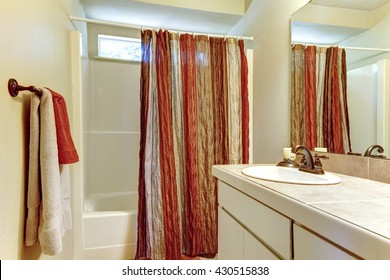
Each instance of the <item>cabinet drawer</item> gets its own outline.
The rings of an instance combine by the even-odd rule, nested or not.
[[[219,205],[232,215],[237,220],[265,244],[275,252],[282,258],[287,259],[291,259],[291,220],[273,210],[239,191],[224,183],[219,181],[218,185],[219,197]]]
[[[256,238],[250,233],[247,230],[243,229],[243,243],[244,247],[243,254],[243,259],[246,260],[278,260],[280,259]]]
[[[241,225],[240,225],[222,209],[218,206],[218,260],[243,260],[243,229]]]
[[[299,226],[294,223],[293,229],[294,251],[294,259],[299,260],[351,260],[355,258],[350,255],[346,252],[314,234]]]

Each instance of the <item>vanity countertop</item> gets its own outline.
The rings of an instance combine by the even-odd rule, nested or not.
[[[215,165],[212,170],[212,174],[220,180],[234,187],[240,191],[270,207],[291,219],[296,223],[307,227],[348,250],[365,259],[390,259],[390,184],[334,173],[342,179],[341,183],[334,185],[306,185],[279,183],[257,179],[246,176],[241,173],[243,168],[255,165]]]

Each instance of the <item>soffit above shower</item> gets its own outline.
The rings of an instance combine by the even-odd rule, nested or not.
[[[228,1],[224,0],[199,0],[195,1],[181,0],[167,0],[163,1],[153,0],[140,0],[136,1],[130,0],[80,0],[84,10],[86,17],[99,20],[117,22],[148,27],[153,27],[196,32],[209,33],[227,34],[232,27],[241,19],[252,0],[232,0]]]

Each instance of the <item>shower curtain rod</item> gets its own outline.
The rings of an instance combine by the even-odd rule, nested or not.
[[[308,45],[314,45],[318,47],[334,47],[336,46],[340,48],[348,49],[353,50],[370,51],[371,51],[390,52],[390,49],[382,48],[374,48],[356,47],[347,46],[329,45],[313,44],[302,42],[292,42],[293,45],[297,44]]]
[[[69,17],[71,21],[75,21],[104,25],[118,27],[119,27],[144,30],[142,29],[156,29],[156,27],[152,27],[135,25],[127,24],[118,22],[114,22],[84,18],[77,17],[73,16],[69,16]],[[255,38],[253,37],[236,36],[223,34],[201,33],[189,31],[175,30],[168,30],[167,28],[167,31],[177,33],[189,33],[195,35],[205,35],[210,37],[225,38],[237,38],[245,40],[252,40]]]

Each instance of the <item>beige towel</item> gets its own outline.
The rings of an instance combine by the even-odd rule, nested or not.
[[[41,97],[32,93],[31,103],[30,122],[30,139],[29,172],[27,203],[28,211],[26,225],[26,237],[25,241],[27,246],[31,246],[39,242],[43,253],[49,255],[55,255],[62,251],[62,238],[66,230],[71,229],[70,191],[69,166],[59,166],[55,120],[51,92],[46,89],[41,89],[43,93]]]
[[[34,94],[31,94],[30,119],[30,133],[29,156],[29,169],[28,182],[27,201],[27,205],[28,213],[27,211],[26,231],[25,242],[27,246],[31,246],[38,242],[38,234],[39,214],[40,198],[41,194],[40,183],[39,160],[39,111],[40,97]]]

